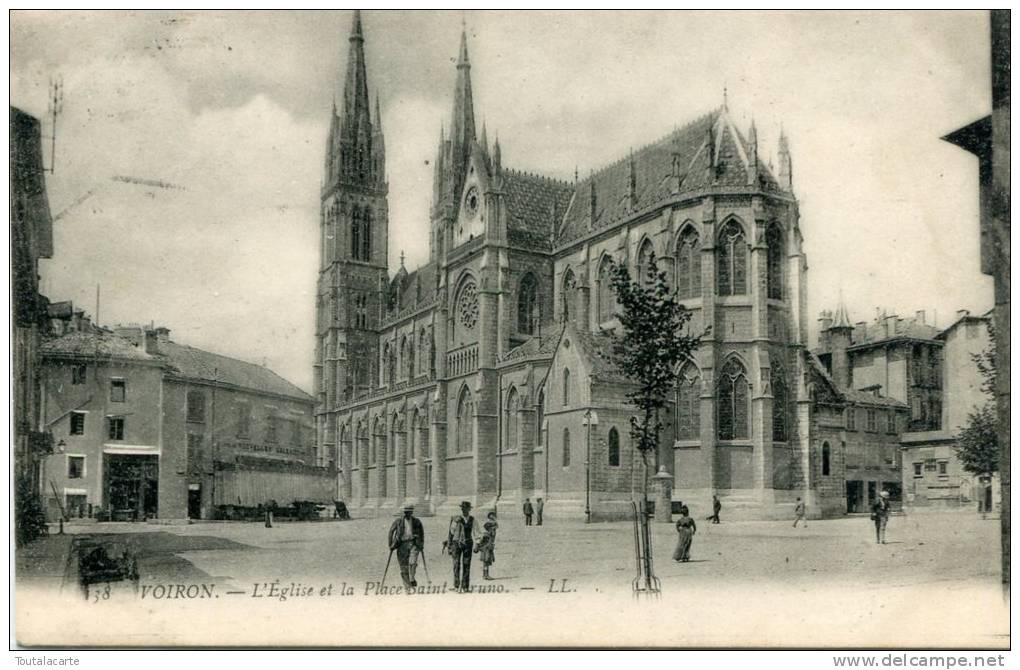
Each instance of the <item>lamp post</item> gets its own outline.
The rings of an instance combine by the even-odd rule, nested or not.
[[[591,432],[593,426],[597,426],[598,422],[597,413],[588,408],[585,412],[583,423],[586,428],[586,449],[585,472],[585,523],[589,524],[591,520],[590,495],[591,459]]]

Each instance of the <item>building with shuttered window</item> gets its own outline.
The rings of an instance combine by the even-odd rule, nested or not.
[[[335,498],[335,470],[316,461],[312,429],[312,401],[308,395],[267,368],[173,342],[168,329],[131,326],[110,330],[91,327],[68,331],[42,345],[43,419],[55,442],[54,453],[46,458],[41,479],[49,518],[93,518],[115,520],[210,518],[228,506],[254,507],[274,501],[283,506],[302,499],[328,504]]]

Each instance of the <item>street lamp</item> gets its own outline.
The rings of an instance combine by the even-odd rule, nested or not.
[[[597,412],[592,411],[590,408],[585,411],[583,424],[586,428],[586,449],[585,472],[585,524],[591,523],[590,494],[591,454],[591,432],[593,426],[597,426],[598,422]]]

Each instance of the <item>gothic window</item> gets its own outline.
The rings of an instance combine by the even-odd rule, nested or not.
[[[679,299],[701,297],[701,253],[699,247],[698,235],[688,227],[678,240],[676,255],[676,286]]]
[[[743,295],[747,294],[747,245],[745,235],[740,225],[732,220],[719,231],[717,250],[717,291],[720,296]]]
[[[388,374],[389,368],[388,363],[390,356],[390,347],[388,342],[384,344],[382,356],[382,369],[385,375],[381,380],[381,385],[386,385],[392,382]]]
[[[773,408],[772,423],[773,441],[786,442],[788,438],[788,418],[789,400],[785,377],[781,367],[773,367],[772,374]]]
[[[533,274],[527,273],[521,281],[518,293],[518,317],[517,326],[518,332],[522,334],[531,335],[535,333],[537,321],[537,297],[536,282]]]
[[[462,288],[457,303],[457,309],[458,317],[462,326],[468,330],[472,330],[477,322],[479,310],[477,292],[474,282],[468,282]]]
[[[394,463],[396,456],[396,445],[398,438],[398,433],[403,429],[396,414],[391,418],[391,429],[390,438],[388,442],[387,459],[388,463]]]
[[[616,308],[616,300],[614,292],[611,285],[611,260],[609,256],[604,256],[599,266],[598,273],[598,280],[597,321],[601,323],[612,318]]]
[[[856,431],[855,418],[855,409],[851,407],[846,409],[845,419],[846,421],[846,429],[852,431]]]
[[[411,354],[409,348],[407,337],[405,336],[401,339],[400,352],[400,367],[402,374],[406,371],[407,378],[413,377],[413,368],[409,364],[411,361]]]
[[[719,376],[718,391],[718,438],[723,440],[747,439],[749,435],[749,385],[744,368],[738,360],[730,359],[723,368]]]
[[[419,346],[418,348],[420,353],[419,360],[419,368],[418,373],[423,374],[427,372],[426,366],[428,357],[427,353],[429,350],[427,331],[422,329],[419,336]]]
[[[573,298],[576,285],[576,280],[572,271],[568,268],[564,274],[561,295],[563,320],[566,321],[570,319],[570,303]]]
[[[698,439],[700,435],[700,391],[701,381],[697,367],[689,361],[681,370],[677,378],[677,397],[676,401],[677,423],[677,439]]]
[[[472,425],[474,412],[473,402],[470,391],[465,387],[462,392],[458,405],[457,418],[457,427],[455,453],[469,453],[474,450]]]
[[[366,262],[371,261],[371,241],[372,221],[371,210],[364,208],[362,216],[362,250],[361,259]]]
[[[617,467],[621,465],[619,434],[617,429],[614,427],[610,429],[608,437],[608,465],[612,467]]]
[[[564,428],[563,433],[562,467],[569,467],[571,463],[571,449],[569,428]]]
[[[516,389],[511,389],[509,393],[506,408],[506,438],[505,443],[506,447],[505,451],[512,452],[516,452],[518,445],[519,407],[519,397]]]
[[[777,224],[773,223],[768,226],[766,233],[767,257],[767,298],[781,300],[783,296],[783,262],[784,250],[782,230]]]
[[[416,460],[417,446],[420,422],[421,422],[419,413],[416,409],[412,420],[411,429],[407,437],[408,452],[406,458],[407,462],[412,462]]]
[[[406,363],[407,375],[409,379],[414,377],[416,372],[415,363],[416,354],[414,342],[413,332],[411,336],[408,340],[407,359]]]
[[[361,260],[362,241],[361,240],[361,209],[353,206],[351,214],[351,255],[354,260]]]
[[[654,257],[654,251],[653,246],[650,240],[646,239],[642,242],[638,255],[637,279],[643,286],[650,286],[654,284],[654,279],[649,278],[648,274]]]
[[[830,476],[830,465],[831,453],[829,444],[827,441],[822,444],[821,474],[824,476]]]
[[[562,381],[563,387],[562,394],[563,406],[567,407],[570,403],[570,387],[571,375],[569,369],[564,368],[562,375]]]

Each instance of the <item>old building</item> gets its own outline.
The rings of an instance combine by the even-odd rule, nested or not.
[[[884,486],[910,507],[967,505],[988,495],[990,482],[964,471],[955,453],[958,435],[970,412],[987,400],[981,390],[982,378],[972,357],[989,346],[988,316],[973,316],[962,310],[952,325],[943,330],[927,322],[925,311],[919,311],[912,317],[882,314],[871,323],[859,322],[853,326],[842,304],[835,314],[824,312],[820,320],[818,357],[840,387],[848,389],[852,396],[876,390],[907,409],[907,415],[900,429],[891,432],[901,448],[902,483],[887,482]],[[871,494],[859,495],[860,485],[848,482],[848,509],[866,509],[862,504],[874,498]]]
[[[935,337],[941,342],[942,398],[939,423],[934,429],[904,432],[902,439],[904,468],[903,479],[907,503],[916,506],[968,506],[976,502],[981,510],[992,511],[999,495],[993,495],[993,478],[977,476],[965,471],[956,455],[957,435],[967,422],[969,414],[991,399],[981,390],[983,379],[973,358],[989,348],[991,316],[973,316],[962,310],[955,322]]]
[[[526,497],[545,497],[549,514],[581,515],[588,499],[594,519],[624,516],[640,488],[644,470],[628,436],[628,381],[597,355],[615,321],[616,302],[605,276],[611,258],[639,273],[654,253],[694,315],[690,327],[706,334],[697,355],[679,370],[676,403],[656,461],[677,477],[673,497],[703,508],[718,493],[732,513],[760,516],[790,515],[796,497],[804,497],[812,515],[845,513],[844,461],[853,459],[857,442],[842,435],[846,404],[887,406],[877,395],[853,399],[833,384],[807,348],[805,261],[788,139],[780,137],[776,172],[761,161],[755,126],[739,131],[725,104],[582,179],[563,181],[503,166],[501,145],[476,126],[468,45],[463,33],[456,63],[451,122],[439,131],[428,233],[429,262],[413,271],[388,272],[387,193],[384,140],[378,109],[370,107],[362,21],[354,14],[342,104],[332,112],[322,190],[315,374],[317,439],[322,457],[340,464],[342,497],[360,513],[389,513],[408,498],[425,510],[449,509],[464,497],[482,506],[516,505]],[[874,481],[897,483],[900,474],[890,471]]]
[[[11,347],[13,392],[13,467],[16,477],[19,511],[29,498],[36,499],[40,492],[40,462],[51,449],[52,439],[41,427],[40,414],[39,349],[47,327],[47,299],[39,293],[39,259],[53,257],[52,223],[45,183],[39,120],[16,108],[10,107],[10,208],[12,331]]]
[[[46,342],[42,348],[45,425],[58,441],[54,453],[45,460],[42,478],[50,517],[94,517],[120,520],[212,518],[216,507],[227,505],[254,506],[276,499],[282,505],[297,500],[331,501],[335,494],[333,472],[316,464],[312,432],[312,402],[309,396],[267,368],[172,342],[167,328],[117,327],[112,331],[88,326],[81,328],[62,327],[66,334]]]

